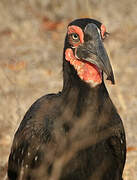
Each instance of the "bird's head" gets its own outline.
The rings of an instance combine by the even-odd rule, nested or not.
[[[103,44],[103,40],[105,39],[107,33],[104,25],[98,21],[97,21],[93,19],[86,18],[82,19],[78,19],[73,21],[68,25],[66,38],[65,42],[64,53],[64,58],[75,70],[80,79],[88,83],[93,87],[96,87],[97,85],[102,83],[103,79],[103,72],[105,72],[107,76],[107,79],[111,81],[113,85],[114,83],[114,77],[112,68],[110,63],[109,58]]]

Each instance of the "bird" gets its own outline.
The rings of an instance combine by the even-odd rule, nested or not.
[[[9,180],[44,180],[42,179],[51,180],[122,180],[123,172],[126,159],[126,138],[123,123],[117,110],[110,97],[105,84],[104,77],[113,84],[115,84],[114,74],[110,60],[104,45],[104,41],[108,33],[104,24],[97,20],[89,18],[82,18],[80,19],[76,19],[68,24],[65,38],[63,54],[63,86],[61,91],[56,94],[54,93],[42,96],[37,100],[32,105],[26,113],[15,134],[9,157],[7,174]]]

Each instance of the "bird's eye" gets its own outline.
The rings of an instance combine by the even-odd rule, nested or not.
[[[107,32],[103,32],[105,33],[101,34],[103,40],[105,40],[110,34]]]
[[[111,33],[105,32],[104,35],[104,39],[108,37],[110,34]]]
[[[74,33],[72,34],[71,35],[71,36],[73,40],[78,42],[80,39],[78,34]]]

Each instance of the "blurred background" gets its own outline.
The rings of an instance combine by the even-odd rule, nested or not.
[[[0,179],[4,178],[7,166],[7,162],[14,134],[25,113],[32,103],[42,95],[49,93],[57,92],[62,89],[62,56],[65,33],[67,24],[72,20],[76,18],[88,17],[100,20],[107,28],[107,30],[110,34],[109,38],[105,41],[105,46],[109,54],[115,75],[116,85],[112,86],[106,82],[111,98],[116,106],[123,120],[126,132],[127,140],[127,159],[124,174],[124,180],[137,180],[137,81],[137,0],[121,0],[117,1],[111,0],[71,0],[67,1],[63,0],[24,0],[20,1],[16,0],[1,0],[0,3]]]

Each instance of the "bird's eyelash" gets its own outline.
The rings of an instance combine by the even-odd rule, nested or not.
[[[108,38],[110,34],[111,33],[105,32],[104,35],[104,39]]]

